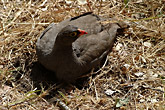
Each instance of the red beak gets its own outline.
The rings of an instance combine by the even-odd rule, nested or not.
[[[85,31],[80,29],[77,30],[80,32],[79,36],[86,34],[89,34]]]

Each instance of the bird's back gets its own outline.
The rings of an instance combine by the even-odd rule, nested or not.
[[[105,25],[101,23],[103,19],[96,15],[89,12],[79,16],[73,18],[67,19],[55,25],[56,24],[52,24],[41,34],[42,35],[38,38],[36,47],[37,49],[37,55],[39,60],[43,66],[49,67],[55,72],[59,79],[61,79],[67,81],[69,77],[69,81],[76,78],[77,77],[88,71],[94,67],[96,67],[104,57],[108,54],[112,47],[114,43],[114,41],[116,37],[116,34],[117,30],[121,27],[116,23],[109,23]],[[84,35],[80,37],[74,42],[73,43],[73,51],[75,55],[75,59],[73,58],[70,59],[65,56],[68,54],[62,54],[54,56],[51,56],[52,51],[54,47],[55,40],[57,35],[60,31],[63,28],[68,25],[73,25],[83,30],[85,30],[88,34]],[[60,59],[60,61],[58,60],[51,60],[56,58],[53,57],[56,57]]]

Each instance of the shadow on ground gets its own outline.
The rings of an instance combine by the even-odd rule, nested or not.
[[[38,88],[40,88],[41,84],[47,88],[49,88],[50,85],[54,85],[54,84],[58,85],[60,84],[63,89],[67,88],[68,90],[68,87],[66,86],[71,85],[79,89],[81,89],[87,86],[88,78],[89,77],[85,77],[77,79],[76,81],[70,84],[65,83],[61,82],[58,81],[54,73],[54,72],[48,70],[43,67],[39,62],[35,62],[32,68],[32,70],[30,76],[31,81],[33,81],[33,85]]]

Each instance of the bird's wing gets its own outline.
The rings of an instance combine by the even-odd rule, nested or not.
[[[114,43],[115,37],[116,37],[117,29],[120,28],[117,24],[110,24],[109,28],[106,29],[96,34],[93,34],[86,36],[83,37],[83,36],[77,40],[76,41],[74,44],[75,46],[74,46],[76,51],[75,52],[78,58],[82,63],[89,64],[89,63],[92,64],[92,63],[94,64],[99,61],[105,56],[106,56],[111,49]],[[76,46],[77,44],[79,46]]]
[[[45,55],[50,53],[52,50],[55,39],[56,33],[55,29],[56,27],[57,26],[53,23],[51,24],[42,32],[40,36],[37,40],[36,45],[36,49],[38,56],[45,56]]]

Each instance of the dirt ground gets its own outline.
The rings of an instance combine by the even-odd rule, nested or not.
[[[31,0],[1,0],[0,3],[0,109],[3,110],[54,110],[63,109],[67,110],[71,109],[84,110],[109,110],[113,109],[130,110],[165,110],[165,0],[119,0],[88,0],[84,4],[79,2],[80,0]],[[52,22],[57,23],[65,19],[79,15],[86,12],[91,12],[107,18],[113,17],[126,22],[131,26],[123,35],[118,36],[112,51],[108,56],[105,63],[102,68],[100,68],[98,72],[92,71],[88,77],[82,78],[80,80],[76,85],[64,85],[56,83],[46,79],[44,79],[51,76],[51,74],[45,74],[49,71],[44,70],[36,61],[37,61],[35,46],[37,38],[38,38],[43,30]],[[40,72],[44,72],[44,74],[35,74],[32,78],[31,73]],[[35,67],[41,68],[40,71],[33,69]],[[41,79],[40,76],[44,76]]]

